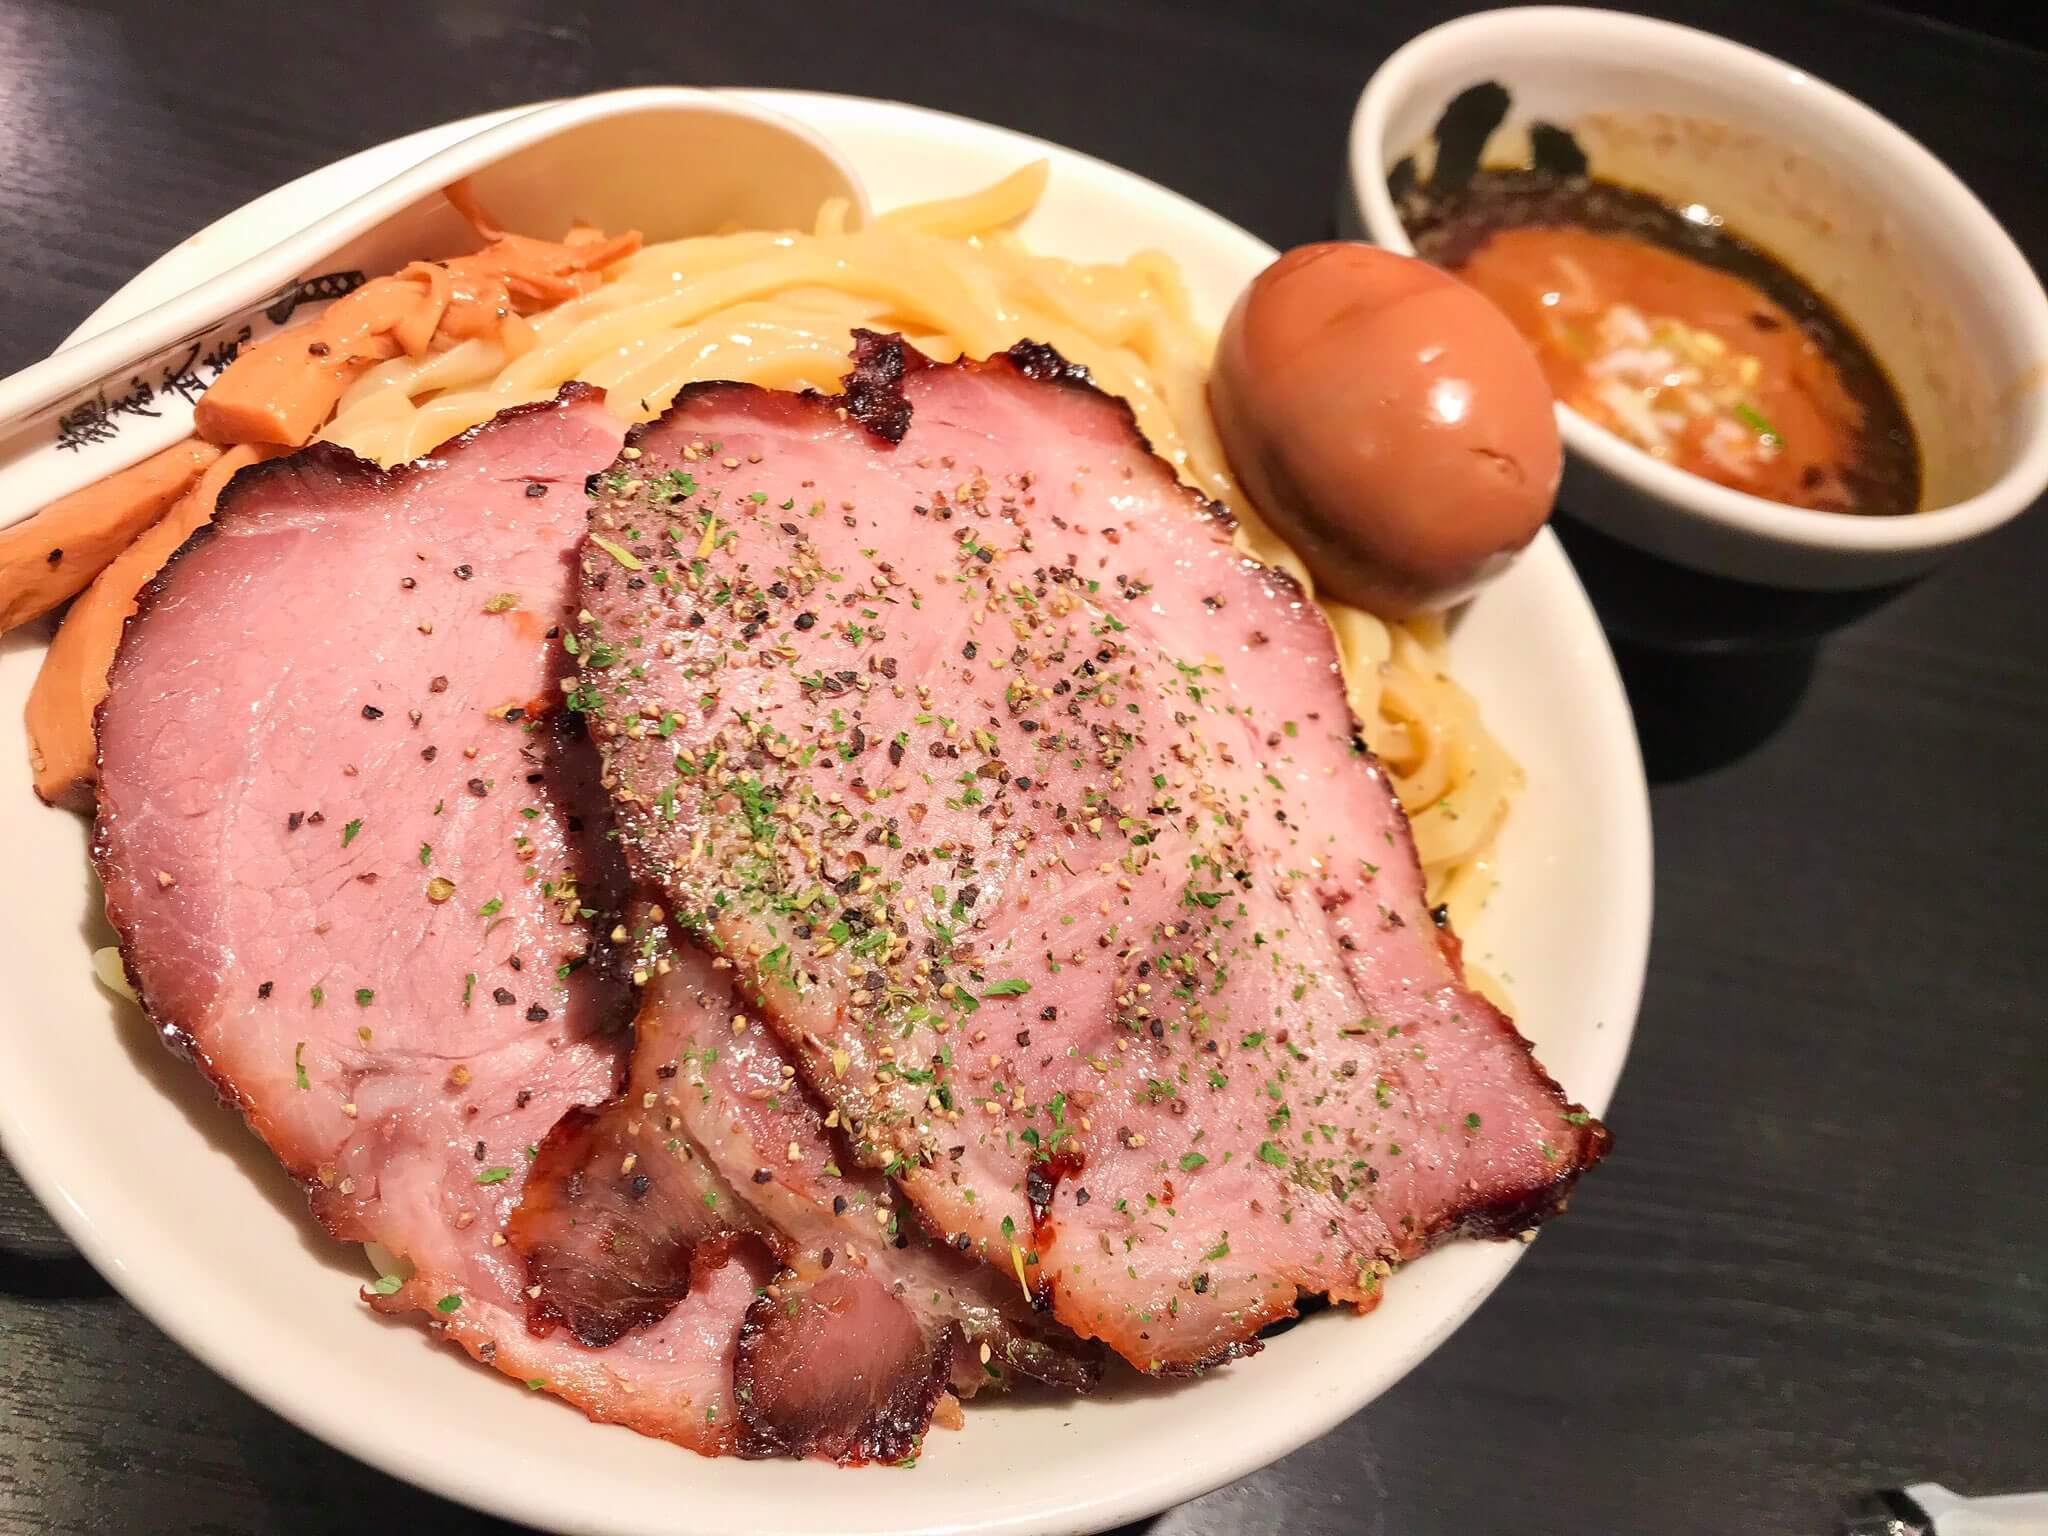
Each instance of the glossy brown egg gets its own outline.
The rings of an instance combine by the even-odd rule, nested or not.
[[[1532,539],[1551,511],[1563,462],[1550,389],[1536,357],[1506,317],[1482,295],[1427,263],[1367,245],[1335,242],[1296,247],[1263,271],[1242,294],[1224,328],[1209,389],[1211,406],[1231,465],[1263,516],[1309,565],[1321,593],[1393,618],[1446,606],[1469,593]]]

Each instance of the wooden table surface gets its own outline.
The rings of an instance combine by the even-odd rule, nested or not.
[[[1628,659],[1655,785],[1657,931],[1644,1012],[1612,1117],[1620,1148],[1501,1292],[1408,1380],[1318,1444],[1144,1528],[1166,1533],[1827,1532],[1843,1492],[1928,1478],[1977,1491],[2048,1485],[2048,1054],[2041,965],[2048,937],[2048,518],[2036,513],[1810,651],[1706,664]],[[1350,109],[1367,76],[1400,40],[1462,7],[1332,0],[1267,7],[1143,0],[942,7],[452,0],[409,6],[0,3],[0,373],[36,360],[112,288],[181,236],[275,184],[367,144],[492,106],[641,82],[776,84],[896,98],[985,118],[1100,154],[1191,195],[1283,247],[1327,233]],[[399,1484],[310,1439],[192,1361],[97,1279],[0,1161],[0,1532],[317,1532],[509,1530]],[[1674,0],[1661,11],[1770,49],[1857,93],[1958,169],[2041,267],[2048,256],[2048,56],[1846,0]]]

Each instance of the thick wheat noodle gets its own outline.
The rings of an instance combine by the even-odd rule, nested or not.
[[[1312,593],[1312,580],[1296,554],[1267,528],[1232,477],[1205,402],[1211,338],[1195,324],[1182,277],[1169,255],[1146,250],[1120,263],[1081,265],[1030,251],[1010,229],[1045,193],[1046,167],[1035,164],[973,194],[891,211],[864,229],[848,229],[850,210],[838,199],[821,207],[811,233],[736,232],[651,245],[610,267],[600,288],[531,317],[502,343],[473,341],[422,359],[399,358],[370,371],[349,390],[324,435],[386,464],[417,456],[511,404],[548,397],[571,377],[601,385],[622,417],[650,419],[693,379],[730,378],[778,388],[833,388],[848,364],[853,326],[899,331],[932,357],[988,356],[1023,338],[1048,343],[1090,370],[1102,388],[1127,400],[1148,440],[1190,483],[1234,512],[1245,553],[1290,574]],[[1444,627],[1435,621],[1391,625],[1363,611],[1327,603],[1351,705],[1409,814],[1433,899],[1467,923],[1492,886],[1490,849],[1519,785],[1519,769],[1481,722],[1474,701],[1449,679]]]
[[[943,238],[961,239],[1000,230],[1022,219],[1036,206],[1049,180],[1049,162],[1037,160],[994,183],[969,194],[906,206],[881,215],[879,221],[883,226]],[[845,210],[842,202],[836,216],[843,219]]]

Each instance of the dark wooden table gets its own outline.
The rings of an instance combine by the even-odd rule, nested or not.
[[[2048,1484],[2048,999],[2041,968],[2048,941],[2048,518],[2035,514],[1818,647],[1713,665],[1630,658],[1655,784],[1657,936],[1636,1048],[1612,1116],[1621,1148],[1500,1294],[1406,1382],[1327,1438],[1245,1482],[1151,1522],[1154,1533],[1825,1532],[1842,1492],[1928,1477],[1981,1491]],[[1339,0],[1266,8],[1140,0],[924,8],[881,0],[857,7],[453,0],[410,7],[0,3],[0,373],[39,358],[105,293],[179,237],[273,185],[361,146],[487,107],[638,82],[761,83],[893,97],[989,119],[1101,154],[1191,195],[1282,246],[1326,233],[1354,97],[1387,51],[1459,6]],[[0,1531],[220,1532],[508,1529],[373,1473],[292,1428],[186,1357],[95,1277],[0,1162]],[[1663,10],[1803,63],[1874,104],[1962,172],[2037,263],[2048,257],[2048,56],[1845,0],[1675,0]]]

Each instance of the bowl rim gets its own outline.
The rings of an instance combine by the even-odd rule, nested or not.
[[[173,1059],[133,1013],[130,1030],[98,1028],[112,1006],[83,967],[39,965],[22,986],[0,988],[0,1044],[36,1042],[23,1070],[0,1073],[0,1136],[39,1199],[114,1285],[203,1363],[314,1435],[379,1469],[479,1509],[551,1529],[625,1536],[810,1536],[822,1528],[913,1536],[1072,1536],[1141,1518],[1246,1474],[1338,1425],[1439,1346],[1529,1250],[1521,1243],[1456,1243],[1424,1257],[1369,1320],[1330,1315],[1274,1341],[1224,1408],[1168,1423],[1174,1439],[1132,1438],[1129,1414],[1088,1420],[1075,1439],[1098,1450],[1080,1472],[1045,1481],[1042,1459],[937,1444],[919,1478],[943,1475],[962,1449],[971,1475],[940,1485],[972,1496],[903,1498],[898,1471],[704,1459],[522,1392],[408,1325],[356,1307],[278,1307],[278,1286],[299,1283],[308,1261],[352,1298],[374,1271],[309,1227],[299,1197],[267,1151],[220,1112],[201,1076]],[[1604,1112],[1617,1090],[1640,1009],[1653,923],[1653,835],[1639,745],[1611,650],[1555,533],[1543,530],[1518,565],[1473,604],[1452,640],[1456,666],[1532,773],[1503,842],[1507,905],[1467,936],[1484,962],[1492,928],[1550,975],[1546,1010],[1517,982],[1518,1017],[1548,1020],[1538,1048],[1591,1111]],[[1063,230],[1041,247],[1072,257],[1123,255],[1144,240],[1100,211],[1119,206],[1177,256],[1200,314],[1219,318],[1244,281],[1277,253],[1218,213],[1118,165],[1039,138],[925,108],[828,93],[736,88],[743,98],[802,121],[843,149],[881,207],[977,185],[1043,156],[1057,169],[1042,212]],[[243,238],[344,194],[353,177],[392,173],[490,114],[363,150],[272,190],[159,256],[85,323],[101,325],[178,274],[222,260]],[[34,804],[20,752],[0,762],[0,830],[34,822],[42,862],[90,887],[84,827]],[[168,1121],[171,1158],[205,1157],[206,1179],[166,1185],[161,1169],[109,1145],[103,1058],[119,1062],[121,1114],[139,1105],[146,1130]],[[42,641],[26,628],[0,640],[0,693],[18,700]],[[1400,1366],[1389,1375],[1332,1337],[1354,1322],[1385,1335]],[[64,946],[76,943],[69,898],[39,886],[28,899]],[[1138,1410],[1211,1400],[1163,1383],[1108,1400]],[[67,1084],[86,1084],[101,1118],[77,1112],[69,1094],[37,1093],[53,1060]],[[188,1210],[211,1205],[206,1228],[230,1241],[184,1242]],[[89,997],[91,1030],[51,1029]],[[1131,1444],[1173,1444],[1179,1454],[1131,1460]],[[1056,1420],[1068,1417],[1053,1400],[1018,1407]],[[331,1313],[348,1331],[305,1323]],[[221,1137],[185,1135],[201,1119]],[[1563,971],[1545,953],[1577,957]],[[262,1172],[245,1179],[239,1153]],[[167,1230],[177,1241],[137,1242]]]
[[[1418,72],[1447,58],[1511,59],[1525,41],[1554,39],[1563,27],[1581,42],[1594,41],[1724,79],[1753,94],[1794,95],[1844,137],[1870,142],[1945,242],[1990,269],[2021,353],[2034,358],[2017,383],[2018,449],[1994,480],[1967,498],[1902,516],[1860,517],[1791,506],[1717,484],[1659,460],[1560,402],[1555,408],[1561,435],[1573,454],[1657,501],[1753,539],[1824,552],[1881,555],[1937,550],[1977,538],[2021,514],[2048,490],[2048,293],[2010,235],[1966,184],[1926,147],[1871,107],[1807,71],[1739,42],[1675,23],[1614,11],[1568,6],[1522,6],[1467,15],[1417,35],[1382,62],[1359,97],[1349,132],[1348,173],[1366,234],[1374,243],[1410,256],[1415,253],[1386,186],[1387,124],[1396,108],[1408,101]]]

